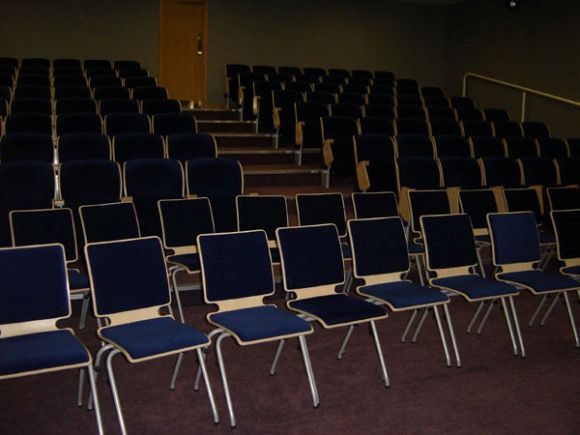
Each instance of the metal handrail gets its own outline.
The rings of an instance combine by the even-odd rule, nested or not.
[[[548,99],[556,101],[576,107],[580,107],[580,102],[559,96],[523,86],[486,76],[470,72],[466,72],[463,77],[462,88],[462,94],[465,98],[467,95],[467,82],[468,78],[473,78],[492,83],[513,89],[518,90],[522,92],[521,105],[521,115],[520,120],[521,122],[525,121],[527,98],[527,94],[536,95]]]

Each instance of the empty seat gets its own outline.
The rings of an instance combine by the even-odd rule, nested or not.
[[[401,118],[395,120],[396,131],[397,135],[419,135],[430,136],[430,129],[429,125],[426,120],[420,119],[399,119]]]
[[[379,191],[375,192],[352,192],[352,200],[355,219],[362,219],[398,216],[398,212],[397,197],[393,191]]]
[[[107,98],[99,101],[99,112],[102,117],[104,117],[110,114],[119,113],[140,113],[139,103],[135,100],[118,98]]]
[[[14,133],[3,136],[0,141],[0,162],[4,163],[8,162],[25,161],[40,161],[52,163],[54,158],[54,149],[51,135],[40,133]]]
[[[71,133],[60,136],[58,139],[57,149],[59,162],[61,163],[73,160],[109,160],[111,156],[110,140],[106,135],[98,133]]]
[[[507,156],[514,158],[537,156],[536,144],[534,140],[530,138],[520,137],[504,137],[503,141],[506,147]]]
[[[342,92],[342,87],[340,83],[334,82],[321,82],[314,84],[314,94],[321,92],[328,94],[328,93],[333,94],[335,101],[336,99],[336,95]],[[309,102],[310,101],[321,101],[325,98],[328,98],[328,96],[319,95],[313,95],[307,98]]]
[[[487,157],[479,159],[484,176],[485,185],[490,186],[517,187],[522,185],[522,177],[519,165],[516,159],[504,157]]]
[[[24,74],[21,72],[18,77],[16,83],[16,87],[25,86],[47,86],[47,87],[51,85],[50,78],[48,75],[42,74]]]
[[[163,138],[159,135],[148,133],[122,133],[114,136],[112,144],[113,154],[113,159],[122,166],[124,162],[134,159],[163,159],[165,156],[165,147]]]
[[[60,136],[73,133],[97,133],[99,134],[103,132],[102,120],[99,114],[93,113],[70,113],[56,116],[56,134]]]
[[[400,157],[396,159],[397,177],[397,181],[399,198],[406,196],[406,190],[411,189],[435,189],[441,187],[441,181],[440,170],[435,160],[428,157]]]
[[[51,115],[35,113],[20,113],[18,114],[12,114],[7,116],[5,120],[4,129],[5,134],[20,133],[39,133],[51,135],[52,133],[52,120]]]
[[[533,157],[522,157],[518,159],[522,174],[524,185],[531,186],[535,185],[552,186],[557,184],[557,175],[555,166],[551,158],[531,156]]]
[[[351,92],[345,92],[338,94],[338,103],[346,103],[355,104],[361,106],[365,105],[366,103],[366,99],[365,95],[360,94]]]
[[[492,136],[470,136],[469,141],[473,157],[477,158],[484,157],[490,157],[494,156],[499,157],[507,157],[506,153],[505,146],[503,142],[500,138],[496,138]]]
[[[289,74],[295,77],[303,73],[302,72],[301,68],[294,66],[279,66],[278,68],[278,72],[282,74]]]
[[[278,90],[282,90],[283,86],[281,81],[253,81],[254,90],[253,91],[254,95],[253,110],[258,119],[259,126],[264,131],[271,131],[274,129],[272,112],[273,108],[272,92]]]
[[[434,149],[433,144],[429,136],[417,134],[408,134],[404,135],[398,135],[395,137],[395,141],[397,152],[397,156],[402,157],[412,156],[417,157],[417,156],[422,157],[434,158]]]
[[[81,74],[79,75],[61,75],[53,77],[53,85],[55,89],[60,87],[69,86],[74,86],[87,87],[87,82],[85,77]]]
[[[566,143],[563,139],[555,138],[540,138],[536,140],[538,152],[540,156],[552,158],[560,158],[569,156],[568,152],[568,148]]]
[[[329,105],[335,103],[337,100],[335,93],[330,92],[326,91],[315,91],[306,93],[306,101],[312,103],[316,103]]]
[[[550,210],[557,210],[580,209],[580,190],[578,186],[558,186],[554,187],[547,187],[546,190]]]
[[[357,186],[362,191],[392,191],[396,190],[396,176],[394,163],[395,153],[395,148],[391,137],[386,135],[376,134],[363,134],[354,136],[354,155],[356,168]]]
[[[364,106],[359,104],[351,103],[335,103],[331,105],[331,115],[334,117],[349,117],[355,120],[364,116]]]
[[[493,128],[491,123],[486,121],[474,120],[464,120],[460,123],[462,127],[463,136],[467,137],[482,136],[494,136]]]
[[[291,90],[286,86],[286,90],[275,90],[272,92],[273,120],[273,125],[278,134],[284,138],[293,138],[295,133],[295,123],[294,104],[304,102],[304,96],[301,91],[295,90]]]
[[[52,65],[53,69],[59,69],[63,68],[70,69],[82,69],[82,64],[80,60],[81,59],[73,58],[57,58],[52,60]]]
[[[206,158],[217,157],[217,146],[215,138],[211,133],[177,133],[168,135],[166,140],[167,144],[167,154],[168,158],[175,159],[180,161],[185,164],[186,160],[192,160],[198,158]]]
[[[448,107],[429,107],[427,113],[428,117],[431,122],[436,120],[438,121],[443,120],[452,121],[456,121],[456,112],[452,109]]]
[[[96,105],[94,100],[90,98],[62,98],[57,100],[56,99],[55,112],[56,116],[70,113],[96,113]]]
[[[136,100],[147,100],[152,99],[156,100],[163,99],[167,99],[168,97],[167,89],[164,87],[151,87],[148,86],[144,87],[134,87],[131,91],[131,97]]]
[[[549,128],[546,124],[542,122],[532,121],[524,121],[521,125],[523,132],[524,137],[535,138],[535,139],[548,138],[550,137],[550,132]]]
[[[559,158],[555,159],[557,169],[558,177],[558,183],[563,185],[578,184],[580,183],[580,157],[572,157],[568,158]]]
[[[89,82],[89,86],[93,89],[101,87],[122,87],[123,85],[122,79],[121,79],[112,73],[111,75],[94,75],[90,77]]]
[[[66,99],[71,98],[78,99],[76,98],[85,99],[92,99],[91,89],[86,86],[74,86],[62,86],[54,88],[54,97],[57,102],[61,99]]]
[[[456,117],[459,121],[468,120],[474,120],[483,121],[483,114],[480,109],[468,108],[457,108],[453,109],[456,115]]]
[[[163,113],[181,113],[181,104],[178,100],[172,99],[148,99],[141,102],[141,112],[147,115],[152,116]]]
[[[106,67],[111,68],[111,63],[109,60],[99,59],[85,59],[83,63],[84,68],[87,69],[102,68]]]
[[[424,94],[423,99],[424,104],[428,109],[435,108],[451,108],[450,105],[449,100],[445,97],[441,95],[440,96],[436,95],[432,95],[426,96]]]
[[[469,157],[461,156],[440,157],[439,161],[443,185],[445,187],[457,187],[465,189],[476,188],[482,186],[482,181],[481,170],[477,160]]]
[[[113,68],[117,70],[126,69],[124,70],[137,69],[141,68],[140,62],[136,60],[133,60],[123,59],[121,60],[117,60],[113,62]]]
[[[433,135],[433,143],[435,147],[435,154],[437,158],[450,157],[454,156],[461,157],[471,157],[471,149],[467,139],[459,135]]]
[[[153,133],[165,136],[177,133],[193,133],[197,132],[197,125],[195,117],[190,113],[162,113],[153,116]]]
[[[123,98],[128,99],[130,96],[130,89],[119,86],[101,86],[93,89],[93,93],[94,99],[98,101],[103,99],[112,98]]]
[[[320,123],[320,119],[325,116],[329,116],[329,106],[325,104],[304,102],[304,103],[295,103],[295,112],[296,134],[295,143],[302,148],[322,148],[322,141]]]
[[[501,121],[509,121],[510,119],[509,115],[505,109],[495,108],[484,108],[483,111],[485,118],[485,120],[490,122]]]
[[[104,117],[104,132],[110,137],[123,133],[149,133],[151,130],[151,123],[150,118],[146,115],[138,113],[114,113]]]
[[[395,128],[393,119],[384,117],[377,117],[375,116],[371,117],[367,116],[367,117],[360,118],[357,122],[359,127],[359,132],[362,134],[379,134],[391,136],[394,136],[395,132]]]
[[[250,71],[250,66],[243,64],[225,64],[225,70],[226,82],[225,80],[226,87],[224,91],[227,101],[238,102],[239,83],[238,76],[240,72],[249,73]]]
[[[492,122],[494,134],[497,137],[503,138],[506,137],[522,137],[523,133],[522,128],[520,123],[515,121],[509,121],[499,120]]]
[[[452,108],[456,109],[465,108],[474,109],[475,107],[473,100],[467,97],[453,96],[452,95],[449,99]]]
[[[412,106],[414,105],[405,105],[397,104],[396,108],[397,118],[400,120],[426,120],[426,113],[424,108],[420,105]]]
[[[60,190],[62,199],[67,207],[72,209],[75,214],[78,210],[78,206],[90,204],[109,203],[120,201],[121,197],[121,175],[119,166],[116,162],[109,160],[78,160],[66,161],[61,164],[59,173],[60,179]]]
[[[324,161],[329,171],[333,174],[341,176],[348,176],[354,174],[354,158],[353,154],[352,139],[358,132],[357,124],[354,118],[346,116],[321,117],[320,123],[322,132],[323,148],[323,155]]]
[[[25,113],[40,113],[48,115],[52,115],[52,103],[50,99],[40,98],[14,98],[10,105],[10,114]]]
[[[460,125],[457,121],[453,120],[430,120],[431,135],[435,136],[438,135],[450,135],[461,136],[462,131]]]
[[[388,104],[370,103],[365,106],[365,113],[366,117],[377,117],[393,119],[395,118],[395,110],[393,106]]]

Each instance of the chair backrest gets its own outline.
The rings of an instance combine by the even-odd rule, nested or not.
[[[465,214],[455,214],[451,215],[428,215],[422,216],[420,222],[425,243],[426,265],[428,270],[436,273],[437,277],[460,275],[468,274],[477,263],[477,257],[473,231],[469,217]]]
[[[353,258],[353,270],[355,278],[363,278],[367,284],[400,280],[402,274],[409,270],[409,265],[407,245],[404,228],[401,219],[397,217],[389,217],[348,220],[348,229]]]
[[[281,228],[276,231],[281,260],[284,287],[285,291],[295,293],[297,299],[334,294],[336,286],[343,284],[345,279],[342,251],[338,232],[336,226],[332,224],[324,224],[310,226]]]
[[[269,242],[276,240],[275,232],[277,228],[289,226],[286,199],[283,195],[238,195],[236,198],[236,206],[238,231],[258,230],[258,229],[266,231]]]
[[[70,303],[64,251],[62,246],[55,244],[50,245],[34,246],[0,249],[0,294],[3,306],[11,309],[0,309],[0,330],[3,337],[47,330],[56,329],[56,321],[70,316]],[[48,322],[37,323],[41,320],[53,320],[52,325]],[[29,326],[21,324],[25,322],[38,322]]]
[[[428,157],[399,157],[396,162],[397,180],[398,189],[400,195],[403,188],[430,189],[439,188],[441,184],[440,170],[435,160]]]
[[[445,187],[477,188],[482,186],[482,179],[481,168],[477,160],[467,157],[454,156],[452,157],[445,157],[438,160],[440,168],[443,185]]]
[[[96,243],[90,243],[85,246],[85,253],[91,285],[94,312],[96,316],[110,318],[110,325],[127,323],[142,319],[160,317],[159,308],[170,304],[169,284],[165,263],[165,259],[161,242],[157,237],[144,238]]]
[[[458,195],[460,203],[461,211],[469,216],[476,235],[488,234],[486,217],[488,213],[494,213],[500,211],[505,211],[502,206],[503,202],[503,197],[502,192],[498,189],[493,189],[488,188],[484,189],[474,189],[460,190]]]
[[[298,221],[298,225],[303,226],[308,226],[322,224],[333,224],[342,238],[347,235],[346,223],[346,215],[343,195],[339,192],[331,192],[329,193],[298,194],[295,196]]]
[[[580,208],[580,189],[576,186],[560,186],[556,187],[547,187],[546,191],[549,203],[549,210],[560,210]]]
[[[472,155],[476,158],[497,156],[498,157],[507,157],[505,147],[501,139],[490,136],[473,136],[469,138]]]
[[[517,160],[522,174],[523,184],[528,186],[533,185],[538,185],[549,186],[557,184],[557,171],[552,159],[547,157],[522,157]]]
[[[469,144],[466,138],[458,135],[441,135],[437,136],[433,136],[433,140],[435,148],[435,153],[437,158],[452,157],[471,157],[471,152]]]
[[[260,230],[231,233],[212,234],[198,235],[197,242],[201,263],[204,298],[207,303],[214,303],[218,305],[220,311],[262,305],[262,298],[274,294],[275,288],[270,253],[265,232]]]
[[[504,193],[507,207],[507,211],[511,212],[520,211],[530,211],[534,214],[537,224],[541,224],[543,215],[542,196],[542,190],[531,187],[525,188],[508,188],[504,189]]]
[[[17,113],[6,116],[4,128],[5,134],[18,133],[33,133],[52,134],[52,120],[51,115],[40,113]]]
[[[141,102],[141,109],[144,114],[151,116],[164,113],[181,113],[181,104],[178,100],[165,98],[163,99],[148,99]],[[151,88],[154,89],[160,89],[158,88]]]
[[[100,115],[93,113],[70,113],[68,114],[62,114],[57,116],[56,121],[56,132],[57,136],[74,133],[94,133],[99,134],[103,132],[102,121]]]
[[[217,157],[217,146],[215,138],[211,133],[175,133],[167,136],[167,152],[168,158],[180,160],[184,165],[186,161],[199,158],[213,158]]]
[[[18,161],[42,161],[52,163],[54,158],[54,152],[52,139],[51,135],[42,133],[14,133],[3,136],[0,140],[0,160],[2,163]]]
[[[108,160],[75,160],[63,162],[60,167],[60,188],[61,196],[67,206],[74,208],[84,204],[90,204],[112,202],[120,201],[121,195],[121,174],[119,165],[115,162]]]
[[[237,160],[222,157],[216,158],[203,158],[187,161],[186,167],[187,189],[188,194],[193,195],[207,196],[212,195],[237,195],[243,193],[243,176],[241,166]]]
[[[111,159],[111,147],[109,138],[105,135],[98,133],[75,133],[59,136],[57,145],[58,157],[60,163],[76,160],[107,160]]]
[[[136,211],[132,202],[114,202],[116,203],[86,205],[79,207],[79,210],[85,243],[101,242],[115,240],[138,238],[141,236]]]
[[[536,140],[539,155],[544,157],[555,158],[569,157],[569,150],[565,140],[558,138],[552,138],[540,138]]]
[[[433,159],[435,154],[433,144],[430,138],[426,135],[414,134],[396,135],[395,141],[398,157],[425,157]]]
[[[574,184],[580,184],[580,156],[574,156],[569,158],[560,158],[554,159],[556,166],[558,183],[563,185]]]
[[[9,216],[12,239],[13,246],[61,244],[65,250],[66,263],[75,262],[78,258],[76,232],[72,210],[67,208],[54,208],[52,209],[24,210],[17,210],[11,211]]]
[[[113,113],[105,116],[104,127],[105,125],[105,132],[108,136],[112,137],[118,134],[125,133],[149,133],[151,130],[151,123],[149,117],[146,115],[138,113]]]
[[[391,191],[382,191],[378,192],[352,192],[352,198],[354,213],[356,219],[387,217],[398,216],[398,210],[397,199],[395,193]]]
[[[444,189],[437,189],[433,190],[409,190],[408,193],[410,209],[411,220],[410,220],[412,231],[417,234],[420,234],[420,220],[421,216],[428,215],[449,214],[456,211],[455,207],[452,207],[448,191]]]
[[[558,258],[560,261],[564,261],[566,266],[580,266],[580,233],[578,230],[580,223],[580,208],[567,210],[554,210],[550,213],[555,233]]]
[[[482,167],[482,172],[484,177],[485,185],[490,186],[517,187],[522,185],[522,175],[519,165],[515,159],[504,157],[489,157],[480,159],[479,160]]]
[[[163,139],[160,135],[149,133],[122,133],[113,137],[113,159],[121,165],[126,161],[136,159],[163,159],[165,156],[165,144]]]
[[[492,245],[492,256],[494,265],[502,267],[502,271],[519,271],[532,269],[534,263],[540,260],[539,237],[536,219],[532,211],[524,211],[522,212],[496,213],[488,214],[487,219]]]
[[[537,152],[535,140],[531,138],[521,137],[505,137],[503,141],[505,145],[508,157],[516,158],[532,156],[537,156]]]
[[[176,254],[197,252],[196,239],[198,235],[203,234],[215,233],[215,228],[212,211],[209,199],[205,197],[198,198],[176,199],[166,199],[158,201],[158,206],[162,228],[162,236],[164,247],[168,249],[172,249]]]
[[[189,113],[161,113],[153,116],[153,132],[160,135],[165,136],[176,133],[197,133],[197,125],[195,117]]]
[[[63,98],[57,99],[55,109],[55,114],[58,115],[69,113],[96,113],[96,104],[94,100],[90,98],[80,98]]]

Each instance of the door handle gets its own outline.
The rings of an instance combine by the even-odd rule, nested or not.
[[[197,54],[198,56],[202,56],[203,54],[203,43],[201,33],[198,33],[197,40]]]

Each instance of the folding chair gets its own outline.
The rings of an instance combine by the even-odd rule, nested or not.
[[[398,212],[397,199],[395,193],[391,191],[379,191],[377,192],[353,192],[351,196],[352,200],[355,219],[361,219],[398,216]]]
[[[111,160],[111,146],[109,138],[105,135],[98,133],[74,133],[61,136],[58,139],[57,147],[58,161],[61,163],[76,160]]]
[[[395,148],[391,137],[380,134],[362,134],[353,136],[354,160],[356,170],[357,186],[362,191],[390,191],[396,189],[395,152]]]
[[[99,371],[101,363],[105,355],[108,378],[116,409],[120,428],[123,434],[127,433],[117,389],[113,368],[113,358],[121,353],[130,364],[139,363],[162,357],[176,355],[180,356],[189,351],[195,351],[204,380],[215,424],[219,419],[202,352],[209,347],[210,341],[204,333],[188,325],[175,321],[171,315],[162,315],[161,310],[170,304],[169,285],[161,241],[155,237],[146,238],[87,244],[85,250],[88,265],[95,316],[108,322],[98,327],[97,334],[105,343],[98,351],[95,360],[95,371]]]
[[[181,322],[185,322],[177,280],[178,273],[183,272],[190,274],[200,273],[201,267],[198,252],[196,237],[200,234],[215,233],[215,228],[211,206],[208,198],[202,197],[198,198],[159,200],[157,204],[161,221],[162,237],[164,247],[169,253],[166,257],[171,278],[172,288],[174,292]]]
[[[520,355],[523,359],[526,355],[513,297],[519,294],[517,288],[511,285],[482,277],[472,272],[473,268],[477,265],[477,252],[469,216],[463,213],[455,215],[429,215],[421,217],[421,225],[425,243],[427,270],[435,275],[428,280],[431,285],[440,289],[449,291],[462,296],[466,301],[480,304],[477,309],[469,324],[466,332],[470,333],[485,305],[489,304],[477,330],[477,334],[481,334],[484,325],[493,308],[495,302],[500,301],[512,344],[514,356]]]
[[[549,204],[549,210],[563,210],[580,208],[580,191],[578,186],[571,185],[571,186],[546,187],[546,191]]]
[[[0,140],[0,160],[2,163],[24,161],[39,161],[51,163],[54,161],[54,149],[51,135],[43,133],[13,133],[3,136]]]
[[[160,113],[153,116],[153,133],[165,136],[176,133],[197,133],[197,125],[195,117],[190,113]]]
[[[456,187],[463,189],[479,188],[482,187],[482,179],[481,168],[477,160],[469,157],[452,156],[438,159],[442,180],[443,187],[450,188]]]
[[[580,289],[580,284],[572,278],[560,274],[543,271],[535,267],[541,259],[539,237],[535,218],[532,212],[520,212],[489,214],[487,218],[492,242],[493,265],[499,268],[495,275],[496,279],[519,287],[528,291],[537,296],[543,296],[529,323],[530,327],[551,295],[556,300],[561,296],[563,296],[575,341],[576,347],[580,347],[580,343],[568,296],[568,291],[576,291]],[[550,306],[543,320],[543,322],[551,310]]]
[[[112,145],[113,155],[113,159],[121,165],[128,160],[141,159],[164,159],[166,154],[164,140],[160,135],[149,133],[120,133],[113,137]]]
[[[200,158],[217,158],[217,145],[215,137],[209,133],[178,133],[168,135],[166,139],[167,149],[167,158],[179,160],[184,165],[186,161]]]
[[[79,325],[79,329],[84,329],[90,301],[89,296],[89,280],[87,275],[80,270],[79,265],[78,247],[72,210],[65,208],[55,208],[53,209],[20,210],[11,211],[9,215],[11,233],[13,246],[61,244],[64,248],[71,299],[79,297],[83,300]]]
[[[371,330],[381,370],[381,377],[386,388],[390,386],[389,380],[375,322],[388,316],[384,308],[373,303],[336,290],[336,286],[342,286],[345,282],[345,275],[341,245],[337,228],[332,224],[312,225],[314,226],[280,228],[276,232],[281,258],[284,288],[293,298],[287,302],[287,307],[309,320],[315,321],[325,329],[330,329],[348,327],[347,331],[338,354],[338,359],[342,358],[347,343],[356,325],[368,324]],[[281,351],[279,346],[276,361]]]
[[[406,335],[410,329],[417,314],[421,310],[428,312],[431,308],[434,314],[445,354],[447,367],[452,365],[444,329],[440,316],[439,307],[443,307],[456,360],[457,367],[462,366],[447,305],[450,301],[449,297],[442,292],[434,289],[416,285],[409,281],[401,278],[409,272],[410,266],[405,233],[401,219],[397,217],[349,220],[348,229],[351,244],[353,251],[353,269],[355,278],[364,279],[364,284],[356,288],[357,293],[370,300],[386,304],[391,311],[398,312],[412,311],[413,312],[401,339],[404,343]],[[415,335],[413,342],[417,339]]]
[[[151,116],[164,113],[181,113],[182,111],[181,104],[179,100],[173,99],[166,99],[148,99],[141,102],[141,109],[142,113]]]
[[[358,132],[357,124],[355,119],[347,116],[330,116],[320,118],[321,135],[323,143],[323,154],[324,162],[327,168],[325,184],[327,188],[330,184],[330,178],[331,174],[342,176],[354,175],[355,167],[353,152],[353,138]]]
[[[98,433],[104,434],[102,423],[91,354],[75,336],[71,329],[62,329],[57,327],[57,321],[69,317],[71,312],[64,251],[63,246],[53,245],[0,249],[0,297],[9,309],[0,310],[0,380],[73,369],[88,370],[89,382],[94,399]],[[79,393],[83,380],[81,374]]]
[[[136,238],[140,238],[141,234],[134,204],[130,202],[115,202],[113,203],[107,203],[79,206],[79,212],[85,243],[92,243]]]
[[[560,273],[571,277],[578,281],[580,278],[580,242],[577,229],[580,222],[580,209],[573,209],[569,210],[552,210],[550,214],[555,234],[558,261],[559,260],[564,263],[560,269]],[[580,289],[577,296],[580,298]]]
[[[68,114],[61,114],[56,117],[56,133],[58,137],[66,134],[79,133],[94,133],[99,134],[103,133],[103,125],[101,117],[95,113],[72,113]]]
[[[123,133],[149,133],[151,130],[151,123],[150,118],[146,115],[138,113],[113,113],[104,117],[104,132],[110,137]]]
[[[312,327],[302,318],[269,304],[264,304],[263,299],[273,294],[275,290],[270,254],[265,231],[252,231],[198,236],[197,243],[199,250],[202,268],[204,300],[208,303],[217,304],[218,310],[207,315],[208,322],[216,327],[208,336],[212,337],[217,336],[215,348],[230,420],[231,428],[237,425],[223,357],[222,344],[227,337],[233,337],[237,345],[244,346],[279,341],[278,348],[270,372],[273,376],[276,372],[276,366],[285,341],[292,338],[298,338],[313,400],[313,406],[317,408],[320,403],[312,369],[305,336],[313,332]]]

